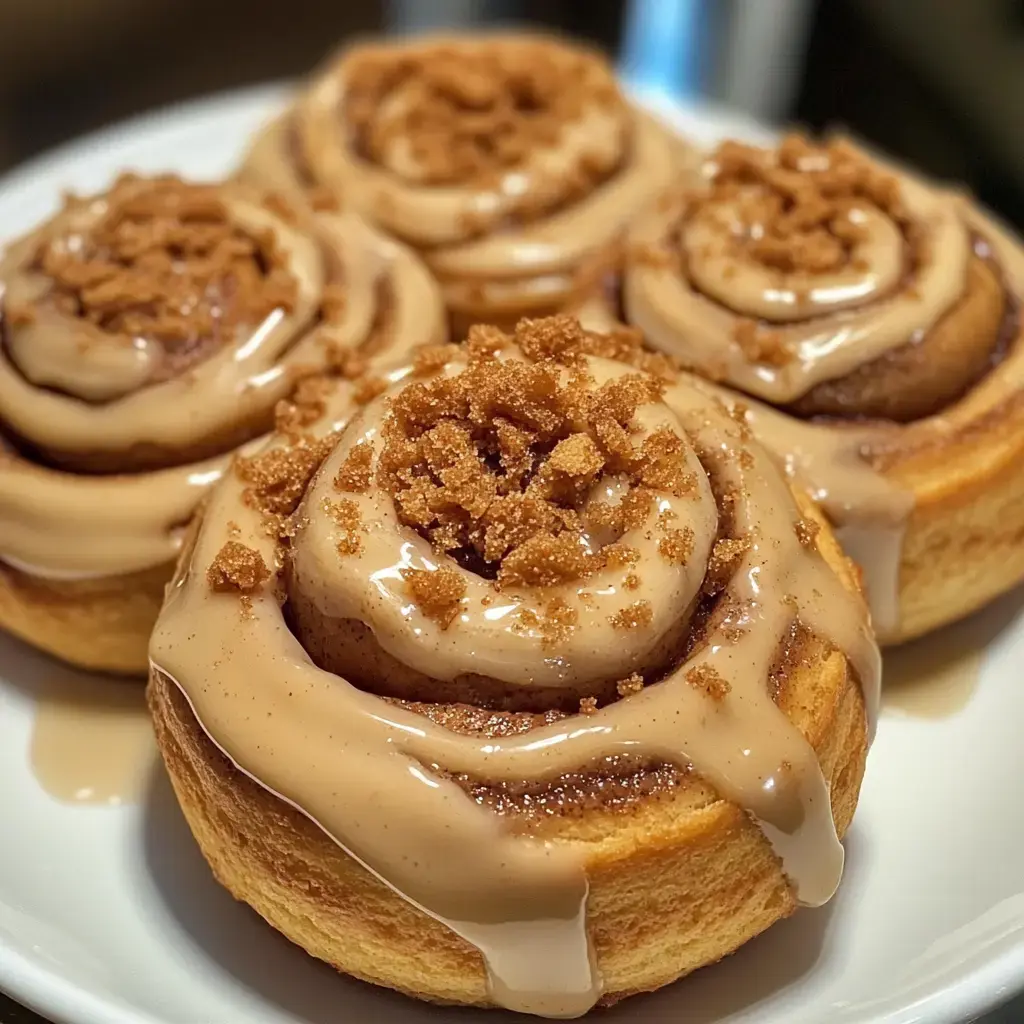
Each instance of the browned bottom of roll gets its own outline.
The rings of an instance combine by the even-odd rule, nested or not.
[[[31,576],[0,562],[0,627],[47,653],[87,670],[139,676],[145,675],[148,665],[147,645],[173,568],[167,565],[122,576],[80,580],[51,580]]]

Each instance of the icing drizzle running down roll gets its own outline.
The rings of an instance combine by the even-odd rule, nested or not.
[[[220,476],[231,450],[270,429],[275,405],[306,375],[330,368],[359,373],[384,349],[397,356],[440,335],[442,313],[436,290],[416,260],[351,216],[306,217],[250,188],[124,176],[105,195],[71,200],[52,220],[10,246],[0,266],[3,318],[0,351],[0,478],[0,559],[23,572],[59,580],[130,574],[172,562],[180,546],[181,529],[210,485]]]
[[[633,224],[622,282],[622,314],[654,346],[673,355],[698,374],[750,395],[751,420],[761,439],[798,471],[831,516],[851,554],[864,566],[877,628],[885,640],[896,640],[937,624],[935,609],[901,615],[904,534],[909,518],[929,504],[912,456],[983,427],[1021,389],[1019,300],[1024,291],[1024,265],[1019,244],[967,199],[896,169],[841,139],[819,144],[791,135],[770,151],[726,142],[706,162],[700,180],[674,188]]]
[[[608,61],[594,52],[557,40],[526,36],[442,37],[361,45],[347,50],[326,69],[255,145],[242,174],[315,204],[343,202],[418,249],[442,284],[447,304],[461,318],[515,318],[525,312],[556,309],[572,292],[579,264],[607,250],[636,210],[669,182],[689,151],[662,126],[623,99]]]
[[[314,423],[280,433],[217,487],[168,597],[150,648],[155,672],[180,686],[207,735],[243,771],[314,820],[349,853],[406,899],[468,940],[485,958],[494,1003],[547,1016],[579,1016],[601,996],[601,980],[588,944],[586,863],[580,849],[507,830],[500,816],[472,800],[458,779],[493,783],[552,780],[619,756],[692,768],[760,823],[800,901],[815,906],[831,897],[843,869],[827,784],[812,746],[774,701],[770,680],[781,651],[797,632],[819,637],[860,679],[870,718],[877,702],[879,660],[863,604],[816,550],[817,525],[737,413],[689,378],[672,378],[663,359],[640,352],[634,337],[592,335],[567,318],[523,322],[511,338],[492,328],[474,328],[465,347],[433,347],[388,376],[388,391],[361,407],[341,382]],[[550,716],[535,729],[487,736],[452,730],[420,709],[438,701],[511,713],[524,708]]]

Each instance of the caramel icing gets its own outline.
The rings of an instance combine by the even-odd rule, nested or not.
[[[212,495],[194,546],[182,563],[151,642],[153,668],[178,683],[209,737],[241,770],[311,817],[350,854],[405,898],[467,939],[484,955],[496,1004],[546,1016],[578,1016],[595,1004],[602,990],[586,938],[586,869],[579,850],[506,830],[499,816],[476,803],[449,778],[455,774],[494,782],[551,779],[619,754],[695,768],[720,794],[748,809],[772,844],[801,902],[817,906],[833,895],[844,861],[831,814],[829,790],[812,747],[774,702],[767,686],[771,666],[796,620],[842,650],[861,681],[871,717],[877,707],[879,660],[864,607],[799,533],[801,514],[784,475],[726,406],[698,384],[683,379],[640,408],[630,436],[636,443],[667,427],[683,445],[685,466],[699,482],[685,497],[654,488],[654,512],[627,539],[644,550],[637,568],[649,612],[626,633],[608,626],[629,597],[623,569],[607,567],[592,577],[549,587],[496,587],[397,522],[394,503],[373,485],[344,494],[359,510],[339,517],[332,482],[358,443],[371,444],[377,460],[391,402],[410,385],[408,367],[389,374],[389,391],[359,411],[342,383],[313,432],[341,437],[311,481],[295,518],[285,587],[254,583],[258,576],[235,573],[243,598],[208,585],[209,569],[233,573],[228,544],[249,549],[247,564],[279,565],[280,549],[243,478],[228,473]],[[515,687],[573,687],[582,676],[630,671],[675,619],[689,617],[706,586],[705,567],[719,560],[724,515],[743,538],[729,547],[728,613],[709,623],[706,637],[661,679],[603,707],[510,736],[461,735],[315,666],[285,620],[285,601],[301,594],[334,616],[358,618],[385,650],[442,680],[473,670]],[[439,618],[409,595],[409,573],[456,579],[456,615]],[[659,513],[676,513],[671,524],[693,530],[692,553],[680,563],[650,549]],[[573,630],[552,649],[531,627],[556,598],[573,610]],[[629,366],[591,355],[583,363],[595,386],[634,373]],[[431,376],[462,373],[462,356]],[[288,439],[276,437],[267,451],[287,451]],[[504,348],[498,360],[523,359],[515,349]],[[609,484],[598,480],[594,491],[606,498]]]
[[[443,285],[450,307],[535,306],[556,302],[571,291],[580,259],[611,242],[636,210],[670,181],[681,165],[684,148],[659,122],[628,105],[619,94],[610,69],[601,58],[562,43],[533,38],[467,39],[438,37],[407,43],[357,47],[347,52],[300,97],[291,113],[255,145],[244,173],[295,195],[331,195],[359,210],[388,231],[418,247]],[[392,120],[398,123],[372,153],[360,141],[370,117],[377,133]],[[361,83],[369,66],[385,83],[378,84],[371,116],[356,117],[370,102]],[[525,79],[532,91],[525,110],[505,108],[514,85]],[[462,170],[452,169],[447,148],[471,144],[477,148]],[[481,173],[478,150],[493,155]],[[477,96],[483,79],[487,98]],[[431,160],[445,171],[431,173]]]
[[[143,689],[133,683],[71,673],[41,686],[33,722],[29,756],[34,777],[49,795],[65,803],[115,806],[138,801],[142,797],[157,759],[152,724],[146,709]]]
[[[168,367],[167,346],[154,336],[122,334],[77,314],[55,295],[56,286],[40,266],[39,249],[58,246],[73,255],[87,245],[91,229],[119,212],[112,202],[133,203],[166,180],[127,179],[106,196],[76,201],[34,234],[11,245],[2,263],[4,344],[0,349],[0,420],[13,443],[0,453],[0,558],[25,571],[53,577],[98,576],[125,573],[172,561],[180,545],[180,529],[227,463],[230,451],[270,427],[274,407],[303,376],[327,369],[346,352],[399,356],[441,337],[442,310],[435,286],[415,259],[352,215],[319,215],[307,224],[239,186],[174,186],[190,198],[197,189],[236,230],[275,248],[282,271],[293,283],[282,301],[256,324],[232,323],[230,302],[241,302],[239,279],[232,277],[221,307],[208,310],[222,338],[188,337],[193,300],[181,307],[185,325],[156,325],[153,331],[181,330],[188,364]],[[257,300],[266,285],[258,281],[247,285]],[[145,309],[147,283],[134,282]],[[345,299],[328,304],[331,287]]]
[[[219,479],[228,463],[229,456],[153,472],[126,475],[86,476],[52,470],[12,456],[0,456],[0,475],[4,479],[0,495],[0,558],[23,572],[58,579],[88,578],[131,572],[172,562],[180,548],[181,532],[210,486]]]
[[[760,239],[770,216],[783,217],[771,203],[767,212],[749,204],[765,198],[757,185],[738,185],[721,196],[690,188],[681,189],[641,217],[630,234],[630,262],[624,278],[623,298],[629,322],[640,328],[651,345],[679,354],[692,368],[773,404],[791,403],[822,382],[836,379],[927,333],[960,298],[973,250],[966,200],[901,172],[898,181],[898,204],[881,210],[874,197],[854,191],[843,199],[842,220],[852,239],[830,263],[824,252],[818,265],[805,235],[779,239],[793,246],[807,264],[757,260],[739,240]],[[820,160],[839,159],[813,150],[788,173],[810,179]],[[742,330],[763,337],[765,350],[752,358]],[[718,165],[710,159],[702,172],[707,183],[715,182]],[[847,155],[851,167],[873,167],[864,156]],[[834,238],[823,231],[818,244]]]
[[[981,424],[1019,394],[1024,382],[1018,306],[1024,291],[1024,254],[1017,239],[967,200],[872,159],[870,166],[892,178],[872,180],[886,200],[862,198],[846,210],[859,221],[853,244],[829,268],[809,274],[753,258],[742,246],[753,244],[739,226],[749,222],[750,184],[706,209],[701,203],[708,190],[681,190],[641,217],[633,233],[622,288],[626,322],[643,330],[646,339],[718,383],[706,385],[726,400],[741,400],[757,437],[825,509],[848,553],[862,566],[876,630],[883,642],[900,636],[900,576],[903,535],[921,485],[912,468],[915,453],[948,442]],[[964,379],[941,411],[902,423],[857,419],[854,404],[850,419],[801,419],[768,403],[784,404],[886,357],[924,345],[940,321],[963,302],[972,260],[983,260],[997,274],[1005,299],[1000,330],[981,340],[965,339],[963,345],[988,346],[987,375]],[[613,320],[607,300],[594,293],[579,310],[591,327],[606,328]],[[921,391],[920,372],[891,376],[888,386],[903,387],[908,376]],[[744,345],[744,329],[761,331],[763,347]],[[828,262],[829,249],[809,256]],[[705,167],[706,180],[713,180],[715,164]],[[976,330],[979,322],[971,320],[962,330]],[[756,397],[738,396],[726,384]]]

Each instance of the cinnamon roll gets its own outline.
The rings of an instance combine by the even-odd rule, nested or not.
[[[363,213],[383,229],[418,249],[439,281],[460,334],[475,320],[513,324],[521,316],[557,311],[574,291],[579,265],[601,260],[639,205],[668,184],[691,151],[661,124],[626,101],[604,57],[553,38],[509,36],[422,39],[360,45],[344,51],[255,143],[242,175],[317,205],[342,202]]]
[[[854,573],[810,499],[793,488],[735,411],[690,378],[669,379],[666,360],[642,351],[634,335],[595,335],[562,317],[522,322],[511,337],[494,328],[473,328],[465,346],[430,349],[388,375],[388,391],[361,407],[341,381],[305,437],[279,435],[223,478],[204,510],[153,634],[149,699],[162,752],[183,811],[218,880],[292,940],[345,973],[434,1002],[504,1006],[543,1016],[579,1016],[596,1004],[658,987],[725,955],[801,905],[823,904],[837,887],[844,862],[840,839],[854,814],[877,696],[879,657]]]
[[[706,162],[700,183],[674,188],[633,223],[621,282],[619,315],[643,332],[648,342],[707,378],[744,394],[750,426],[822,502],[849,553],[862,565],[879,636],[888,644],[911,638],[971,612],[1024,578],[1024,348],[1019,310],[1024,288],[1024,252],[1016,239],[964,196],[922,180],[840,139],[819,143],[791,135],[772,151],[727,142]]]
[[[0,354],[0,625],[43,649],[87,668],[145,674],[146,645],[188,521],[237,448],[271,428],[275,407],[303,378],[326,370],[359,374],[384,352],[398,355],[444,336],[443,304],[430,276],[414,256],[349,215],[308,217],[243,186],[186,183],[178,179],[125,176],[103,195],[69,201],[53,219],[9,247],[0,265],[2,312]]]

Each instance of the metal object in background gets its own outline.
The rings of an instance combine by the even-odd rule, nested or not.
[[[387,5],[388,24],[392,31],[399,33],[409,33],[450,28],[467,28],[514,17],[517,5],[506,0],[391,0]]]
[[[715,100],[772,123],[788,116],[800,82],[804,50],[813,11],[813,0],[631,0],[626,4],[621,64],[626,79],[641,89],[684,99],[700,97]]]
[[[785,119],[790,113],[800,84],[805,48],[813,13],[813,0],[731,0],[726,4],[718,4],[729,8],[723,29],[713,89],[715,98],[765,121],[774,122]]]
[[[626,7],[620,61],[621,73],[633,86],[645,92],[656,93],[679,98],[695,98],[703,92],[703,79],[706,69],[702,64],[701,54],[706,51],[705,45],[709,14],[706,0],[630,0]]]

